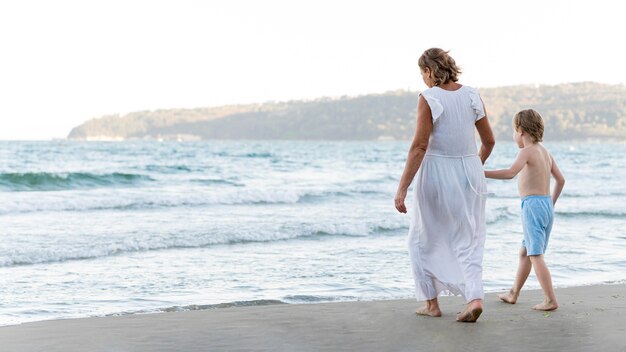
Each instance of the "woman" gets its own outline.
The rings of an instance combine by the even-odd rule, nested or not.
[[[482,264],[485,236],[485,215],[486,183],[482,166],[492,151],[495,142],[483,103],[476,89],[457,83],[461,71],[445,50],[432,48],[424,52],[418,62],[424,82],[429,88],[421,93],[418,101],[417,126],[395,199],[395,208],[402,213],[406,213],[405,200],[408,188],[415,176],[414,189],[415,202],[409,232],[409,248],[417,301],[426,301],[426,305],[415,312],[420,315],[441,317],[437,297],[440,293],[447,292],[463,296],[467,303],[466,309],[457,316],[457,321],[475,322],[483,311]],[[482,144],[478,152],[476,146],[474,128],[478,131]]]

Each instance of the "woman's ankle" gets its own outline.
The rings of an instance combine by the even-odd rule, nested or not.
[[[434,299],[426,301],[426,307],[429,309],[439,309],[439,307],[437,298]]]
[[[474,306],[482,307],[483,303],[483,300],[481,299],[474,299],[467,303],[467,306],[470,307],[476,307]]]

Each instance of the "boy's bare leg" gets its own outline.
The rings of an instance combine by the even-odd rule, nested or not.
[[[530,256],[530,259],[534,268],[535,273],[544,293],[544,302],[536,305],[532,308],[538,310],[549,311],[557,309],[558,305],[552,285],[551,275],[544,261],[543,255],[537,255],[535,256]]]
[[[515,304],[518,298],[522,288],[526,281],[530,273],[532,267],[532,263],[530,259],[527,255],[526,247],[521,247],[519,255],[519,262],[516,277],[513,286],[508,293],[498,294],[499,299],[506,303]]]
[[[476,322],[480,315],[482,314],[483,310],[482,299],[477,299],[468,303],[464,311],[457,315],[457,322]]]
[[[416,314],[434,317],[441,317],[442,315],[441,311],[439,307],[437,298],[434,298],[434,299],[426,301],[426,305],[423,307],[416,310]]]

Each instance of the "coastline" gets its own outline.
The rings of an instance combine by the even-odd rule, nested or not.
[[[561,350],[580,351],[597,350],[626,351],[626,284],[587,286],[556,289],[560,308],[553,312],[532,311],[532,306],[543,298],[540,290],[523,291],[517,304],[510,305],[499,302],[495,293],[487,293],[485,299],[485,311],[477,324],[463,324],[454,322],[455,314],[464,307],[460,297],[441,297],[440,302],[444,314],[442,318],[417,317],[413,311],[419,306],[414,300],[364,301],[289,305],[285,304],[237,307],[190,311],[44,321],[0,327],[0,339],[3,351],[208,351],[233,351],[244,350],[267,351],[336,351],[340,350],[379,351],[440,350],[523,351]]]

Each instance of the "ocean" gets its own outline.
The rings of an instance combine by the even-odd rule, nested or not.
[[[406,245],[409,218],[395,210],[392,202],[410,142],[215,141],[185,142],[130,141],[126,142],[88,142],[66,141],[22,142],[0,142],[0,325],[52,319],[217,308],[226,306],[413,298],[413,285]],[[546,258],[556,287],[626,282],[626,144],[560,142],[546,143],[567,179],[564,192],[556,207],[556,218]],[[513,281],[522,234],[516,181],[488,180],[489,196],[487,203],[487,236],[483,270],[485,291],[507,290]],[[511,142],[499,142],[485,168],[509,167],[518,149]],[[532,273],[526,288],[540,287]]]

